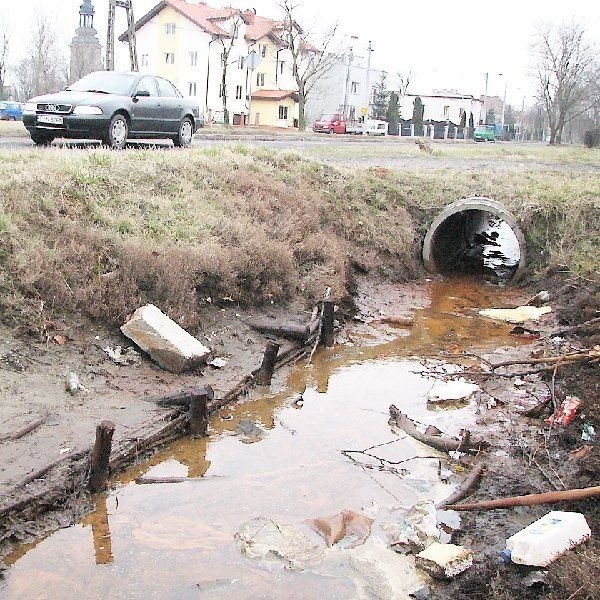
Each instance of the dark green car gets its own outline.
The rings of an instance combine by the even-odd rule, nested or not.
[[[479,125],[475,128],[474,135],[474,141],[487,141],[496,142],[496,133],[494,125]]]
[[[200,124],[199,109],[197,101],[183,97],[173,84],[164,78],[147,74],[100,71],[88,75],[61,92],[33,98],[27,102],[23,114],[23,122],[36,145],[48,145],[56,138],[83,139],[98,139],[112,148],[118,149],[123,148],[129,139],[171,139],[176,146],[186,147],[191,145],[194,133]]]

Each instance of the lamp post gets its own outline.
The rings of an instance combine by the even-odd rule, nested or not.
[[[365,121],[369,114],[370,96],[370,73],[371,59],[371,55],[374,50],[372,47],[372,43],[370,39],[367,50],[368,54],[367,59],[366,82],[366,102],[365,106],[367,110],[367,114],[365,116]]]
[[[353,42],[349,49],[348,61],[348,65],[346,77],[345,91],[344,102],[344,117],[347,121],[348,118],[349,106],[349,91],[351,72],[352,64],[354,55],[353,54]],[[350,37],[352,42],[358,39],[358,37],[354,35]]]

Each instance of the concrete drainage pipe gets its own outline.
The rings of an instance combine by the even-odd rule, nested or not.
[[[490,218],[505,222],[515,236],[519,254],[518,261],[511,279],[515,281],[523,275],[526,265],[526,248],[525,237],[514,215],[505,208],[500,202],[484,197],[471,197],[456,201],[445,208],[435,219],[430,226],[424,240],[422,255],[425,268],[432,273],[442,273],[451,270],[449,266],[457,263],[461,256],[465,254],[469,246],[469,240],[478,233],[485,230]]]

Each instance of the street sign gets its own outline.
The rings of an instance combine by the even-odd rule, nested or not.
[[[367,107],[363,107],[365,106],[361,107],[361,112],[362,116],[366,116],[368,112],[368,111]]]
[[[256,69],[259,65],[261,61],[261,59],[257,53],[257,52],[253,50],[247,55],[246,59],[246,63],[249,70],[252,71]]]

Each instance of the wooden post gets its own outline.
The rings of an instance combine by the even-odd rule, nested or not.
[[[215,395],[209,385],[195,390],[191,398],[190,403],[189,418],[190,432],[193,437],[198,437],[206,434],[208,426],[208,420],[207,403]]]
[[[334,303],[330,301],[326,300],[323,306],[323,318],[320,345],[327,347],[332,347],[334,344]]]
[[[262,386],[266,386],[270,385],[274,372],[280,345],[274,342],[268,342],[266,346],[261,366],[257,378],[257,385]]]
[[[90,491],[95,492],[101,491],[105,489],[109,473],[109,462],[113,436],[115,428],[115,424],[110,421],[104,420],[96,427],[96,437],[92,455],[91,472],[89,484]]]

